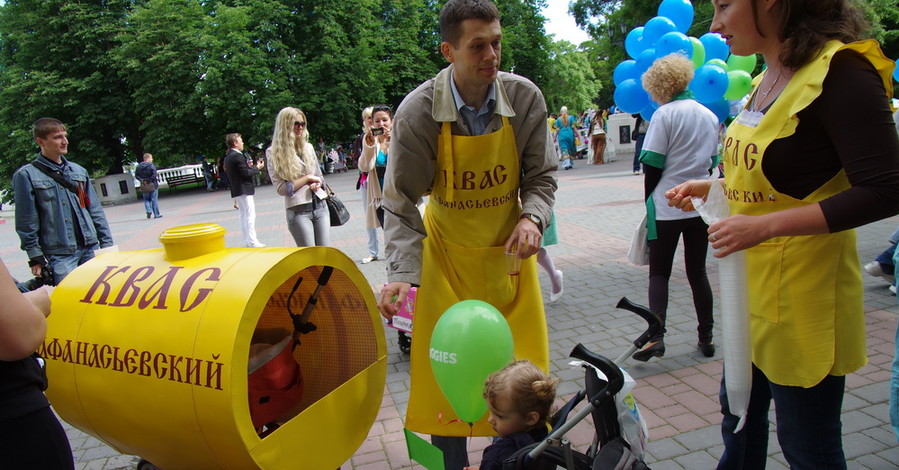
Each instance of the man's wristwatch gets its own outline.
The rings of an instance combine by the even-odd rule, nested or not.
[[[540,218],[533,214],[527,213],[523,214],[522,214],[521,218],[526,218],[534,223],[538,228],[542,235],[543,229],[543,225],[540,219]]]

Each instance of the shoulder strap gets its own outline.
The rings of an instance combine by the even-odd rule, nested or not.
[[[58,170],[49,168],[48,166],[36,159],[31,162],[31,165],[52,178],[71,192],[78,194],[77,188],[74,182],[67,178]]]
[[[49,176],[78,197],[80,208],[87,208],[89,205],[89,197],[86,190],[86,183],[78,184],[68,178],[59,170],[50,168],[45,164],[36,159],[31,162],[32,166]]]

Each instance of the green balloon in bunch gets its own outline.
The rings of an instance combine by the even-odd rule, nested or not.
[[[698,68],[705,63],[705,50],[704,46],[698,38],[692,37],[688,37],[693,45],[693,54],[691,59],[694,64],[694,69]]]
[[[757,59],[755,54],[747,56],[739,56],[731,54],[727,59],[727,63],[729,67],[729,70],[741,70],[751,74],[755,69],[757,63]]]
[[[712,59],[705,63],[708,65],[712,65],[716,66],[720,68],[726,72],[730,70],[730,69],[728,65],[724,60],[720,59]]]
[[[724,98],[728,100],[738,100],[742,98],[750,92],[752,79],[748,72],[741,70],[731,70],[726,74],[728,75],[729,83],[727,90],[724,94]]]
[[[446,310],[436,324],[432,333],[429,352],[432,370],[436,381],[458,417],[465,422],[473,423],[482,417],[487,410],[487,404],[483,397],[484,382],[489,375],[507,365],[514,357],[512,334],[507,322],[500,312],[490,304],[479,300],[466,300],[457,303]]]

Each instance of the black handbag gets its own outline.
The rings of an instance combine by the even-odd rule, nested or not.
[[[344,203],[337,197],[329,185],[327,187],[328,197],[325,201],[327,205],[330,215],[330,226],[340,226],[346,223],[350,219],[350,214]]]

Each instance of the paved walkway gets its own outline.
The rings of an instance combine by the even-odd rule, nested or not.
[[[567,399],[581,386],[582,372],[568,366],[567,354],[578,341],[597,352],[614,359],[640,331],[640,319],[613,306],[624,295],[638,303],[646,304],[647,269],[629,264],[625,256],[633,230],[642,214],[642,178],[632,175],[628,157],[602,166],[587,165],[580,159],[573,170],[560,172],[560,186],[555,207],[561,243],[548,249],[565,276],[565,294],[557,304],[547,306],[552,373],[561,378],[560,396]],[[628,361],[625,366],[638,382],[634,393],[649,425],[650,439],[647,461],[654,470],[712,469],[723,449],[719,432],[720,415],[717,397],[722,366],[721,354],[706,359],[695,349],[695,324],[691,297],[679,253],[672,276],[666,357],[645,364]],[[888,389],[898,308],[884,281],[865,275],[865,307],[867,311],[869,364],[848,377],[843,416],[844,442],[850,469],[895,469],[899,460],[899,447],[888,421]],[[211,193],[184,188],[159,200],[164,218],[146,221],[141,202],[106,208],[115,238],[122,251],[159,247],[155,237],[166,228],[198,222],[216,222],[227,228],[227,246],[241,246],[237,213],[225,191]],[[407,459],[401,425],[408,399],[408,356],[399,351],[394,330],[388,329],[388,375],[381,411],[365,442],[342,468],[364,470],[422,468]],[[332,245],[356,260],[366,256],[366,240],[359,193],[354,190],[355,170],[327,178],[336,192],[345,201],[353,216],[347,225],[331,229]],[[78,469],[132,469],[138,458],[121,454],[91,437],[67,426]],[[270,186],[259,187],[256,197],[259,239],[270,246],[294,246],[283,216],[283,203]],[[863,264],[883,250],[891,232],[899,223],[897,217],[859,228],[859,252]],[[15,276],[26,278],[27,269],[14,230],[10,217],[0,228],[0,255]],[[384,261],[358,266],[374,288],[386,281]],[[787,468],[773,433],[769,445],[769,470]],[[584,422],[568,435],[575,445],[584,446],[592,437],[590,425]],[[473,438],[470,447],[472,464],[478,462],[488,438]],[[717,291],[717,265],[709,256],[709,269],[713,287]],[[548,278],[541,272],[541,285],[548,290]]]

